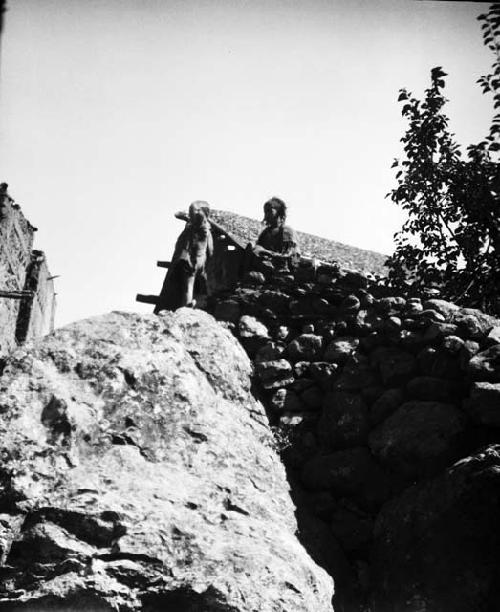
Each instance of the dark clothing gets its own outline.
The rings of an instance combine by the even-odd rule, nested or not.
[[[270,251],[291,256],[296,255],[299,251],[297,236],[294,230],[290,226],[282,225],[277,227],[266,227],[259,236],[256,244]]]
[[[160,297],[159,303],[155,309],[155,315],[162,310],[175,310],[185,304],[188,279],[194,277],[194,294],[207,294],[207,281],[205,265],[207,257],[211,257],[213,250],[213,243],[212,236],[208,222],[200,227],[195,227],[188,221],[184,229],[177,239],[172,260],[165,278]]]

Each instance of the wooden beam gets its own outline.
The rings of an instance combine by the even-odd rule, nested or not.
[[[0,297],[11,299],[15,299],[32,298],[34,294],[34,291],[22,290],[0,290]]]
[[[151,295],[137,294],[136,297],[136,301],[143,303],[157,305],[159,298],[159,296],[155,295]]]

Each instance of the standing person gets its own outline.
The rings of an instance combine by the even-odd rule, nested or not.
[[[194,293],[206,294],[207,290],[206,275],[206,261],[213,253],[213,240],[210,227],[209,215],[210,211],[208,203],[204,201],[194,201],[189,207],[189,213],[181,212],[174,216],[186,220],[186,224],[176,243],[174,253],[160,296],[160,302],[155,309],[156,314],[162,310],[173,310],[185,306],[195,307],[196,301],[193,297]]]
[[[266,226],[259,236],[253,251],[256,256],[269,255],[276,259],[295,258],[300,257],[300,251],[296,234],[294,230],[289,226],[285,224],[287,213],[287,207],[284,201],[277,197],[273,197],[264,204],[264,222]]]

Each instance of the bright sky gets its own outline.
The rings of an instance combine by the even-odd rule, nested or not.
[[[406,86],[420,98],[429,82],[430,68],[441,64],[449,75],[447,82],[451,128],[464,146],[485,136],[493,113],[491,99],[482,95],[474,81],[488,71],[493,59],[482,43],[477,15],[488,7],[479,3],[402,0],[9,0],[2,46],[0,105],[0,180],[9,182],[10,192],[38,230],[35,247],[46,252],[58,293],[57,325],[112,310],[151,311],[152,307],[134,302],[136,293],[159,293],[165,271],[156,267],[156,259],[169,259],[182,224],[172,214],[196,199],[206,199],[212,206],[260,219],[264,201],[275,194],[289,203],[289,223],[297,229],[356,246],[388,253],[392,251],[392,236],[402,222],[400,211],[384,196],[395,184],[391,161],[399,155],[404,127],[397,98],[398,89]]]

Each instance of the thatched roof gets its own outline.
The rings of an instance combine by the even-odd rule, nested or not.
[[[388,273],[384,265],[387,255],[351,246],[303,232],[297,231],[302,254],[307,256],[314,257],[325,261],[338,263],[341,267],[361,272],[384,276]],[[244,245],[249,242],[255,242],[263,227],[260,221],[230,212],[211,209],[211,218],[230,232],[234,238]]]

